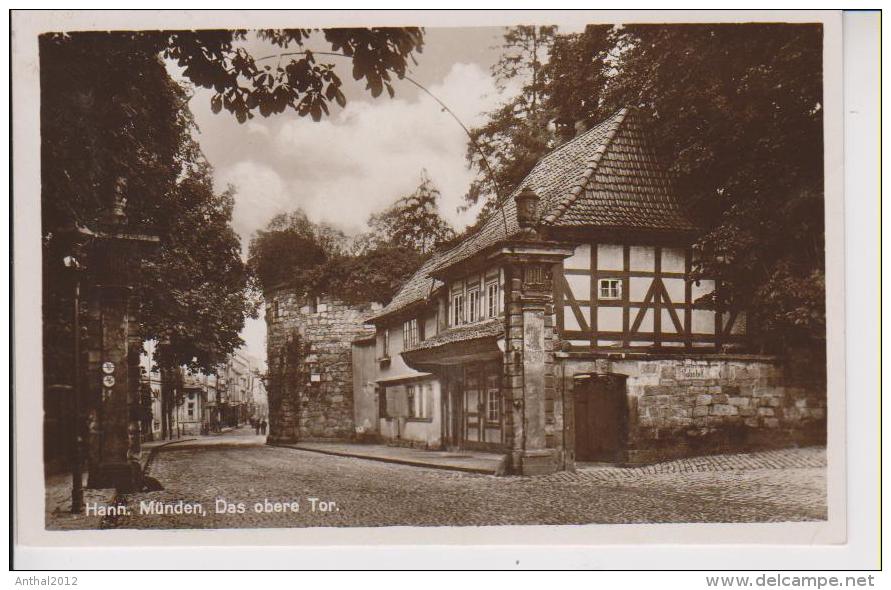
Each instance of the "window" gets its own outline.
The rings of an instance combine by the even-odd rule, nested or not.
[[[480,304],[479,297],[480,293],[479,289],[475,289],[468,291],[468,318],[470,323],[480,320]]]
[[[387,393],[386,388],[382,387],[377,387],[375,388],[378,399],[378,404],[379,418],[385,418],[389,417],[388,411],[387,398]]]
[[[188,405],[188,415],[189,419],[194,417],[195,406],[194,402],[189,402]]]
[[[410,418],[423,419],[428,418],[428,405],[427,401],[431,388],[430,384],[424,384],[422,385],[407,385],[406,387],[408,414]]]
[[[496,317],[498,313],[499,303],[499,286],[497,282],[487,284],[487,317],[492,318]]]
[[[419,343],[419,339],[418,322],[416,318],[403,322],[403,348],[406,349],[414,347]]]
[[[488,423],[500,423],[501,415],[501,393],[498,375],[491,374],[487,376],[487,388],[486,419]]]
[[[599,279],[599,299],[615,300],[621,298],[621,279]]]
[[[389,329],[385,328],[382,332],[381,344],[381,358],[389,358]]]
[[[417,417],[417,409],[416,405],[418,401],[418,397],[415,384],[406,386],[407,402],[409,417]]]
[[[458,326],[464,323],[464,294],[458,294],[453,296],[452,305],[452,326]]]

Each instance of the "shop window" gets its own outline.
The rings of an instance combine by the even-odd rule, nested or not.
[[[428,419],[429,403],[428,399],[431,392],[431,388],[430,384],[419,384],[415,385],[410,385],[406,386],[408,417],[418,419]]]

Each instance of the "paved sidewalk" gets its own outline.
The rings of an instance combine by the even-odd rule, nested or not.
[[[413,448],[382,445],[317,442],[301,442],[296,444],[276,445],[284,447],[345,457],[351,457],[419,467],[450,470],[491,475],[503,475],[505,468],[506,456],[501,454],[466,451],[453,452],[428,450]]]

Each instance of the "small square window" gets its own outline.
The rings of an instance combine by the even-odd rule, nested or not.
[[[622,291],[621,287],[622,283],[622,279],[600,279],[598,284],[599,286],[598,293],[599,299],[606,300],[614,300],[622,298]]]

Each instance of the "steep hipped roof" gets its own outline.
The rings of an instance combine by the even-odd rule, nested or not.
[[[502,203],[477,232],[469,236],[454,247],[431,260],[414,275],[380,315],[386,315],[430,294],[432,281],[428,273],[454,265],[519,232],[514,196],[525,187],[531,187],[540,197],[540,225],[554,228],[587,228],[634,231],[684,232],[694,230],[695,226],[686,216],[672,188],[671,179],[645,138],[639,115],[634,109],[623,108],[593,128],[560,146],[543,157],[509,197]]]
[[[543,157],[517,188],[488,219],[480,230],[443,254],[437,270],[453,265],[518,232],[515,195],[526,186],[531,187],[541,199],[539,206],[541,225],[555,227],[583,227],[628,230],[687,231],[695,229],[695,225],[685,216],[678,200],[672,190],[670,178],[644,137],[639,115],[635,110],[624,108],[593,128],[562,145]]]

